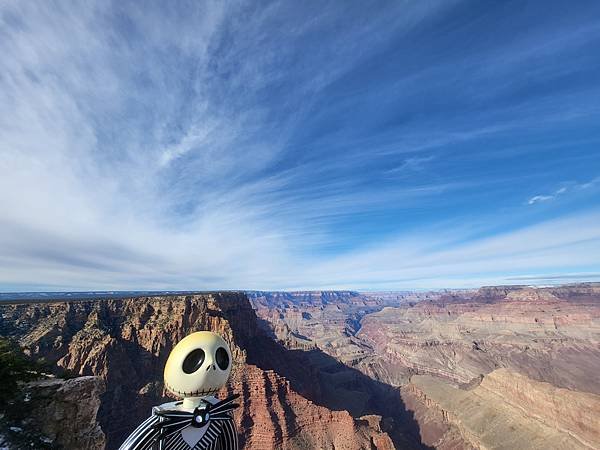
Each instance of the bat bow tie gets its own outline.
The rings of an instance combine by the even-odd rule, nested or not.
[[[233,401],[238,398],[240,394],[236,394],[214,404],[204,401],[191,412],[180,410],[162,410],[155,412],[162,419],[152,427],[160,431],[160,437],[164,439],[188,426],[199,428],[206,426],[211,421],[228,420],[232,420],[232,416],[228,414],[240,405]]]

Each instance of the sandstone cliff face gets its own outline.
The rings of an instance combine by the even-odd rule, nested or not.
[[[363,317],[379,311],[388,306],[397,306],[426,299],[439,299],[440,293],[393,293],[379,292],[364,294],[340,291],[336,292],[251,292],[249,296],[258,316],[268,324],[274,339],[278,340],[287,348],[308,350],[317,348],[344,364],[357,369],[377,380],[399,384],[407,380],[408,376],[402,368],[390,363],[383,366],[370,345],[356,336],[361,327]]]
[[[373,299],[351,292],[338,292],[334,295],[318,292],[314,293],[300,292],[282,293],[278,292],[270,293],[258,292],[250,294],[250,298],[259,316],[271,324],[271,328],[276,338],[289,348],[304,349],[318,348],[345,363],[352,362],[365,356],[366,350],[353,336],[360,318],[367,313],[381,310],[382,300]]]
[[[163,397],[162,370],[169,351],[180,338],[200,328],[220,332],[230,343],[237,368],[226,391],[242,393],[242,406],[235,416],[245,448],[420,448],[419,442],[442,449],[501,448],[599,448],[597,396],[600,392],[600,286],[594,285],[553,288],[504,287],[412,297],[388,294],[368,296],[351,293],[253,293],[252,299],[261,318],[257,317],[245,295],[236,293],[134,298],[121,300],[80,301],[0,306],[0,333],[17,337],[27,350],[79,375],[98,375],[107,385],[99,410],[99,420],[107,436],[108,448],[114,448],[148,414],[152,405],[168,400]]]
[[[600,368],[600,288],[593,286],[542,289],[528,288],[485,288],[465,298],[443,298],[419,303],[412,307],[389,308],[365,317],[357,337],[374,348],[374,354],[381,356],[381,366],[401,363],[410,374],[422,374],[430,377],[412,377],[413,381],[402,389],[404,401],[415,413],[424,441],[439,448],[454,448],[457,436],[467,445],[476,448],[600,448],[600,437],[594,430],[599,430],[600,416],[597,400],[600,393],[600,379],[597,375]],[[457,388],[477,386],[482,377],[484,381],[473,390],[466,391]]]
[[[235,363],[232,381],[226,390],[242,393],[243,405],[235,414],[242,442],[248,448],[345,448],[349,449],[372,448],[393,448],[389,436],[370,421],[355,419],[346,411],[333,411],[310,401],[305,397],[318,398],[320,386],[309,366],[295,360],[258,328],[256,316],[246,296],[240,293],[184,295],[182,296],[146,297],[117,300],[112,299],[0,306],[3,319],[1,332],[18,338],[22,346],[28,351],[76,374],[98,376],[107,383],[100,407],[99,420],[107,438],[107,448],[116,448],[122,441],[150,412],[151,406],[167,400],[163,397],[162,372],[167,357],[174,344],[190,332],[205,329],[220,333],[230,344]],[[292,377],[293,386],[280,371]]]
[[[275,448],[280,449],[362,449],[373,448],[390,450],[395,448],[391,438],[381,429],[378,418],[371,420],[354,420],[347,411],[335,411],[316,405],[294,391],[287,380],[271,370],[263,371],[254,366],[248,366],[231,388],[236,392],[241,392],[241,399],[243,410],[240,426],[244,429],[246,448],[263,449]]]
[[[149,414],[151,406],[162,399],[162,370],[167,357],[174,344],[191,331],[202,329],[211,329],[223,334],[232,344],[233,356],[243,364],[244,353],[233,339],[231,328],[224,318],[222,309],[242,308],[235,301],[243,297],[232,294],[231,298],[218,296],[178,297],[159,298],[155,297],[118,300],[80,301],[6,306],[3,310],[5,328],[10,327],[7,331],[19,337],[22,346],[28,351],[76,374],[99,376],[106,381],[107,389],[103,397],[100,412],[100,420],[111,448],[117,447],[133,426]]]

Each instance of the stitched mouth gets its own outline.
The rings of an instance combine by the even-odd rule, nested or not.
[[[204,396],[217,393],[219,389],[201,390],[186,392],[188,391],[182,391],[175,389],[171,386],[165,381],[165,385],[168,391],[179,396],[184,397]]]

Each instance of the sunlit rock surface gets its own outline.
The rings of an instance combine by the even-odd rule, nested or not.
[[[507,449],[518,448],[600,448],[598,397],[600,390],[600,286],[591,284],[554,288],[494,287],[471,291],[449,291],[434,293],[360,293],[346,292],[249,293],[252,306],[244,293],[223,293],[3,305],[0,332],[17,339],[27,352],[78,375],[95,375],[107,385],[98,409],[98,420],[110,449],[116,448],[134,427],[150,413],[151,406],[165,401],[161,374],[167,355],[175,343],[190,332],[206,328],[222,334],[230,343],[236,364],[226,393],[240,392],[242,404],[235,417],[245,449],[374,448]]]
[[[354,417],[346,410],[332,411],[325,403],[317,404],[321,387],[319,379],[313,377],[316,369],[276,343],[259,328],[255,314],[246,296],[241,293],[216,293],[182,296],[142,297],[120,300],[114,299],[37,303],[0,306],[3,320],[0,332],[17,339],[27,352],[36,357],[44,357],[50,362],[75,374],[97,376],[106,383],[106,392],[102,395],[98,418],[107,439],[107,448],[117,448],[129,433],[150,414],[151,406],[170,399],[163,396],[162,373],[166,359],[174,344],[186,335],[197,330],[212,330],[224,336],[230,343],[235,364],[232,380],[226,390],[242,394],[242,406],[235,414],[242,444],[247,448],[265,449],[334,448],[358,449],[363,448],[393,449],[392,440],[376,421]]]
[[[270,323],[273,336],[290,348],[298,345],[298,335],[302,336],[302,346],[317,348],[374,379],[400,389],[404,404],[418,424],[418,432],[424,444],[445,449],[480,448],[600,448],[598,399],[600,384],[600,285],[591,283],[557,287],[535,288],[525,286],[489,287],[471,291],[450,291],[437,293],[383,296],[347,293],[344,299],[331,298],[325,303],[319,298],[312,300],[307,296],[263,295],[253,300],[260,316]]]
[[[414,376],[409,384],[403,388],[404,397],[410,409],[415,411],[423,430],[430,428],[436,429],[437,434],[424,432],[423,437],[426,442],[439,448],[451,448],[455,445],[457,432],[465,443],[474,448],[553,449],[583,449],[596,448],[600,440],[600,430],[598,426],[600,414],[600,396],[557,388],[548,383],[535,381],[523,375],[504,369],[497,369],[484,377],[480,385],[470,389],[459,389],[429,375]]]

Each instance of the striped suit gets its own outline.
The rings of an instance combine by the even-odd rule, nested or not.
[[[192,412],[183,410],[181,402],[171,402],[153,408],[152,415],[141,424],[127,439],[121,446],[119,450],[238,450],[237,434],[233,420],[232,410],[239,405],[233,403],[237,395],[221,401],[213,397],[204,398],[202,404]]]

